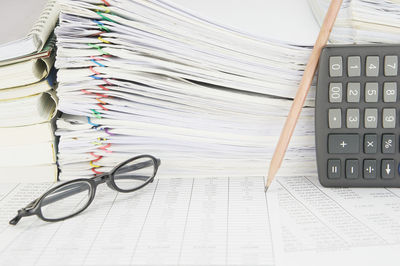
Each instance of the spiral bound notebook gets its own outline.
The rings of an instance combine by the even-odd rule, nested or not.
[[[0,28],[0,34],[1,38],[0,45],[0,62],[7,60],[24,56],[41,50],[45,44],[49,36],[57,23],[59,11],[57,0],[45,0],[29,1],[17,0],[15,1],[8,1],[7,6],[7,12],[3,12],[2,16],[2,20],[7,22],[6,24],[12,25],[12,30],[7,26]]]

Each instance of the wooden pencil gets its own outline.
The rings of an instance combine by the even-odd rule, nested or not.
[[[276,147],[269,167],[267,180],[265,190],[267,190],[279,169],[283,160],[286,151],[300,114],[313,79],[322,49],[326,44],[338,13],[342,2],[342,0],[332,0],[322,25],[317,39],[313,48],[308,62],[305,69],[297,92],[293,102]]]

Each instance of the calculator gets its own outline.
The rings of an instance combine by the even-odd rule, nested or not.
[[[400,187],[399,119],[398,72],[398,58],[400,54],[400,45],[328,45],[323,49],[319,63],[316,98],[315,119],[316,150],[319,181],[323,186],[332,187]]]

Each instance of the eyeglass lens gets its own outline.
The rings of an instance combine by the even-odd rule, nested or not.
[[[154,176],[155,170],[155,163],[153,159],[146,157],[142,157],[144,158],[139,158],[122,165],[114,172],[114,182],[116,186],[120,189],[125,190],[132,190],[141,186],[145,184],[148,180]]]
[[[87,206],[89,202],[92,188],[89,182],[83,181],[77,181],[58,188],[43,199],[41,205],[41,210],[42,214],[45,219],[61,219],[77,213]]]

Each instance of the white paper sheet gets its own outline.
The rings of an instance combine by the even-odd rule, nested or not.
[[[17,226],[7,225],[9,219],[13,217],[18,209],[24,206],[47,189],[51,184],[21,185],[9,185],[8,193],[0,192],[0,221],[0,265],[61,265],[104,265],[273,265],[273,258],[266,200],[263,188],[263,177],[253,178],[234,178],[178,179],[158,180],[136,193],[123,194],[114,192],[106,186],[99,186],[94,202],[86,211],[74,218],[62,222],[46,223],[34,217],[23,218]]]
[[[268,191],[267,195],[270,214],[276,265],[398,265],[398,254],[400,250],[400,189],[372,188],[323,188],[319,183],[316,175],[306,177],[302,176],[278,177]]]
[[[244,1],[237,0],[223,1],[214,1],[210,0],[204,1],[170,0],[169,2],[181,5],[187,9],[192,11],[199,17],[251,34],[265,38],[278,40],[284,42],[289,42],[297,44],[309,45],[313,44],[319,32],[319,28],[313,17],[306,0],[291,0],[269,1],[258,0]],[[275,26],[278,22],[279,26]]]

